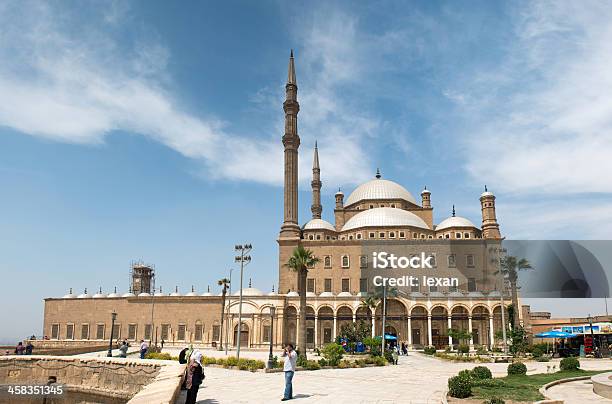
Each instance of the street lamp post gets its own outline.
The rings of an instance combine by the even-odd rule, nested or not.
[[[269,369],[272,369],[273,365],[273,343],[274,327],[275,307],[271,305],[270,310],[270,315],[271,319],[270,326],[270,333],[269,337],[270,341],[269,351],[268,366]]]
[[[228,296],[226,304],[227,304],[226,312],[225,335],[225,354],[227,357],[228,353],[228,343],[229,325],[231,322],[229,319],[231,300]],[[231,268],[230,270],[229,279],[229,295],[231,298],[232,292],[232,273],[234,269],[235,268]]]
[[[113,335],[114,325],[117,315],[117,314],[113,309],[113,312],[111,314],[111,320],[112,318],[111,325],[110,338],[109,343],[109,347],[107,355],[107,357],[112,357],[112,351]]]
[[[383,284],[383,297],[382,318],[382,335],[381,350],[381,354],[384,358],[385,350],[385,334],[386,312],[386,302],[387,288],[386,284],[387,283]]]
[[[247,244],[243,245],[235,245],[235,251],[241,254],[235,257],[235,262],[240,262],[240,284],[239,307],[239,318],[237,334],[237,359],[241,358],[240,357],[241,340],[242,311],[243,291],[243,274],[244,266],[248,264],[251,260],[251,258],[248,254],[252,249],[252,244]]]

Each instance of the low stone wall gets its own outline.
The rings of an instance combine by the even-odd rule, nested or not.
[[[101,341],[97,340],[93,341],[85,340],[24,340],[23,343],[24,347],[29,342],[31,342],[33,346],[33,353],[36,355],[54,355],[58,356],[69,355],[75,355],[85,353],[100,351],[108,349],[108,341]],[[12,355],[14,351],[14,346],[10,351]]]
[[[66,385],[68,390],[94,393],[98,395],[126,400],[137,397],[139,392],[152,391],[158,396],[164,399],[154,401],[160,403],[173,401],[180,391],[181,379],[184,372],[184,366],[175,362],[117,358],[83,358],[31,355],[33,356],[10,356],[0,357],[0,384],[4,385],[19,384],[46,384],[51,376],[55,377],[57,383]]]
[[[598,395],[605,398],[612,399],[612,372],[603,373],[590,377],[593,384],[593,392]]]

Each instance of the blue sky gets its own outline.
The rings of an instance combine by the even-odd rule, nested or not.
[[[401,183],[417,196],[425,184],[431,190],[436,223],[447,217],[454,203],[459,214],[479,223],[479,195],[485,183],[498,197],[498,217],[507,238],[608,239],[612,228],[612,162],[612,91],[612,10],[602,2],[585,3],[553,2],[193,2],[173,3],[157,1],[16,2],[0,1],[0,244],[3,307],[1,340],[41,332],[43,297],[64,295],[68,289],[127,290],[129,262],[138,258],[156,264],[159,286],[203,291],[233,267],[233,244],[248,241],[254,244],[253,261],[248,270],[254,286],[267,291],[276,283],[278,267],[276,238],[282,218],[282,101],[289,49],[295,49],[300,104],[301,172],[300,220],[310,218],[308,187],[314,140],[318,140],[322,170],[324,218],[331,220],[334,193],[339,186],[347,193],[381,168],[384,177]],[[558,314],[578,314],[588,309],[559,304],[553,306]]]

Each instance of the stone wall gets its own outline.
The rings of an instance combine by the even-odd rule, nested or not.
[[[160,361],[150,361],[121,359],[85,358],[46,356],[14,356],[0,357],[0,384],[6,385],[17,384],[46,384],[51,376],[56,377],[57,383],[66,385],[68,389],[83,392],[90,392],[104,396],[125,399],[130,399],[145,387],[156,379],[163,365]],[[180,376],[173,381],[180,387]]]

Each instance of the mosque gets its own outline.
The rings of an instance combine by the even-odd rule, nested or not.
[[[312,251],[319,261],[309,269],[307,278],[306,343],[311,349],[333,341],[345,324],[362,320],[372,325],[372,334],[380,335],[382,326],[382,304],[365,304],[366,297],[378,292],[371,280],[376,271],[372,264],[372,253],[382,248],[410,255],[431,254],[435,273],[455,275],[459,283],[445,286],[419,284],[400,289],[388,296],[386,307],[385,332],[408,344],[410,350],[432,345],[441,348],[458,343],[447,335],[450,328],[468,330],[472,337],[468,343],[474,349],[479,346],[492,347],[498,343],[495,332],[502,328],[501,304],[511,302],[506,292],[500,297],[502,281],[496,273],[494,256],[500,246],[502,238],[496,216],[494,194],[486,189],[479,197],[482,215],[479,227],[468,219],[454,214],[435,225],[431,192],[425,187],[421,192],[419,201],[402,185],[384,178],[378,170],[373,179],[358,186],[347,197],[339,190],[335,195],[333,224],[322,219],[323,206],[321,202],[322,172],[316,143],[313,151],[311,219],[300,225],[298,218],[298,162],[300,142],[297,126],[299,108],[294,57],[292,51],[289,61],[284,108],[285,126],[282,141],[284,149],[284,218],[277,241],[279,246],[278,289],[267,294],[250,286],[243,289],[242,318],[240,344],[243,349],[268,348],[271,342],[278,347],[287,342],[298,343],[299,301],[297,274],[284,265],[299,244]],[[94,293],[68,294],[60,298],[45,298],[44,336],[68,344],[108,341],[112,333],[114,339],[149,340],[154,344],[182,345],[189,343],[203,347],[236,346],[238,342],[239,302],[237,288],[225,298],[220,294],[190,292],[183,295],[176,289],[170,293],[154,288],[155,268],[142,262],[132,264],[130,292]]]

